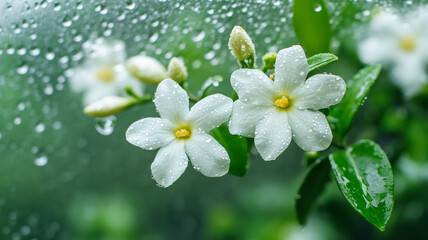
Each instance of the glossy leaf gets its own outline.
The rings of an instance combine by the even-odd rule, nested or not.
[[[320,53],[308,58],[309,70],[310,71],[312,71],[316,69],[326,65],[334,61],[338,60],[338,57],[332,54],[328,53]]]
[[[387,157],[379,145],[369,140],[364,140],[351,145],[344,150],[329,155],[330,163],[338,185],[343,195],[356,211],[360,213],[365,219],[382,231],[383,231],[392,211],[394,199],[393,198],[393,176],[391,166]]]
[[[245,176],[246,172],[248,168],[248,161],[249,157],[247,139],[239,136],[230,134],[230,133],[226,124],[224,124],[217,128],[212,130],[211,134],[227,151],[231,160],[229,172],[230,174],[241,177]]]
[[[295,33],[301,44],[309,55],[322,52],[328,52],[329,50],[332,36],[332,32],[329,20],[331,20],[327,9],[323,0],[299,0],[293,2],[293,21]]]
[[[308,169],[303,182],[299,190],[298,194],[296,198],[296,211],[298,220],[300,224],[305,225],[310,212],[316,203],[318,199],[323,192],[330,178],[330,166],[327,159],[325,158],[323,159],[317,159]]]
[[[342,145],[344,144],[345,136],[348,131],[355,116],[358,110],[362,104],[368,93],[371,87],[374,83],[378,76],[381,69],[381,65],[373,65],[365,67],[361,70],[354,76],[352,80],[347,82],[346,92],[341,102],[338,104],[330,108],[328,118],[335,140]]]

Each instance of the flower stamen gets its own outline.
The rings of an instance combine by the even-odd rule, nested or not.
[[[190,131],[184,128],[182,129],[181,129],[177,131],[176,130],[176,134],[175,132],[177,138],[186,138],[190,137]]]
[[[406,35],[400,39],[400,46],[403,50],[408,51],[413,51],[416,46],[416,44],[415,37],[411,35]]]
[[[109,83],[113,81],[115,73],[114,72],[112,68],[101,68],[97,70],[96,73],[95,72],[97,78],[101,81],[107,83]]]
[[[283,97],[278,99],[275,101],[275,106],[277,106],[277,107],[285,109],[286,108],[290,105],[288,98],[285,97],[285,96],[281,96]]]

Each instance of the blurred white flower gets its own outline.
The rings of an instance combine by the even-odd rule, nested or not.
[[[326,149],[331,144],[332,138],[331,130],[325,116],[320,112],[315,110],[329,107],[341,101],[346,89],[344,80],[337,76],[325,74],[317,74],[305,81],[309,68],[305,54],[302,48],[297,45],[282,50],[277,54],[275,66],[275,80],[273,81],[265,75],[262,71],[253,69],[243,69],[235,71],[230,78],[232,86],[239,96],[238,100],[234,102],[232,114],[229,124],[229,130],[233,134],[254,138],[256,148],[264,160],[274,160],[287,148],[292,138],[304,151],[318,151]]]
[[[165,187],[169,186],[178,179],[187,167],[189,158],[192,163],[194,168],[206,176],[213,177],[217,177],[222,176],[228,172],[230,161],[228,154],[224,148],[211,136],[206,133],[217,127],[229,119],[232,109],[232,100],[224,95],[218,94],[211,95],[198,102],[189,110],[189,98],[185,90],[180,87],[178,83],[169,78],[162,81],[158,86],[155,95],[154,102],[161,118],[147,118],[134,122],[128,129],[126,133],[126,138],[128,142],[144,149],[149,150],[160,148],[151,167],[153,177],[161,187]]]
[[[123,42],[118,40],[108,40],[101,38],[83,43],[83,48],[85,56],[85,62],[80,66],[70,70],[68,72],[71,89],[76,92],[83,92],[83,103],[87,105],[108,96],[126,96],[125,87],[129,86],[138,94],[142,95],[143,91],[143,84],[129,74],[123,65],[126,57],[125,46]]]
[[[425,70],[425,63],[428,58],[428,28],[427,24],[428,20],[428,12],[426,7],[422,7],[418,11],[412,12],[405,16],[398,15],[390,11],[383,11],[375,15],[369,27],[368,38],[362,41],[359,45],[359,56],[363,62],[369,64],[380,63],[391,69],[391,78],[395,84],[401,88],[405,96],[409,98],[419,92],[427,81],[427,76]]]

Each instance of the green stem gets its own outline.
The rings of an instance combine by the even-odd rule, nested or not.
[[[144,103],[152,100],[153,99],[153,95],[149,94],[146,94],[138,98],[137,103]]]
[[[194,102],[195,103],[201,100],[201,97],[199,97],[191,93],[188,89],[188,85],[185,81],[184,83],[181,83],[180,85],[187,93],[189,97],[190,101]]]
[[[251,54],[248,59],[248,65],[249,67],[247,68],[254,69],[257,67],[255,63],[255,58],[254,54]]]
[[[136,93],[134,91],[132,88],[133,87],[127,86],[125,88],[125,92],[130,96],[136,99],[137,100],[139,100],[141,97]]]
[[[195,102],[195,103],[201,100],[201,97],[199,97],[193,94],[188,91],[187,92],[189,96],[190,101]]]
[[[242,60],[244,61],[239,61],[239,62],[241,66],[241,68],[249,68],[248,64],[247,64],[246,60]]]

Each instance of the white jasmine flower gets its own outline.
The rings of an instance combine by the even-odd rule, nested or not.
[[[224,95],[218,94],[211,95],[198,102],[189,110],[189,98],[186,92],[176,82],[171,79],[165,79],[158,86],[155,95],[154,102],[161,118],[147,118],[134,122],[128,129],[126,133],[126,138],[128,142],[144,149],[149,150],[160,148],[151,167],[153,177],[161,187],[165,187],[169,186],[178,179],[187,167],[189,158],[192,163],[194,168],[206,176],[213,177],[217,177],[222,176],[228,172],[230,160],[226,150],[211,136],[206,133],[217,127],[229,119],[232,109],[232,100]]]
[[[119,112],[130,105],[136,101],[134,98],[128,97],[107,96],[101,99],[90,104],[84,108],[84,113],[91,116],[98,117],[104,117],[115,114],[115,113]]]
[[[130,74],[144,83],[157,84],[166,78],[167,78],[167,73],[165,68],[159,61],[154,58],[148,56],[138,55],[140,56],[135,56],[128,59],[125,63],[125,67],[130,73]]]
[[[143,84],[129,74],[126,70],[122,63],[124,62],[126,56],[124,43],[122,41],[114,40],[106,40],[102,38],[99,38],[93,41],[89,41],[82,44],[86,59],[82,66],[69,70],[71,89],[77,92],[84,92],[83,101],[85,105],[87,105],[108,96],[126,96],[125,87],[130,86],[137,94],[142,94],[143,88]]]
[[[274,160],[287,148],[292,138],[304,151],[318,151],[326,149],[332,142],[332,133],[325,116],[320,112],[315,110],[329,107],[340,102],[345,92],[346,86],[342,78],[333,75],[323,74],[314,75],[305,81],[309,68],[306,57],[302,48],[297,45],[282,50],[277,54],[275,66],[275,80],[273,81],[265,75],[262,71],[253,69],[243,69],[235,71],[230,78],[232,86],[239,96],[238,100],[234,102],[232,114],[229,124],[229,130],[233,134],[249,137],[254,137],[255,146],[264,160]]]
[[[423,86],[427,81],[427,76],[425,72],[425,61],[428,56],[428,48],[426,43],[428,40],[428,30],[427,26],[428,16],[426,8],[421,8],[425,11],[420,10],[412,13],[405,17],[389,12],[381,12],[375,15],[369,27],[369,37],[359,44],[359,56],[363,62],[369,64],[380,63],[391,69],[391,76],[394,83],[402,89],[406,97],[410,97],[419,92]]]

